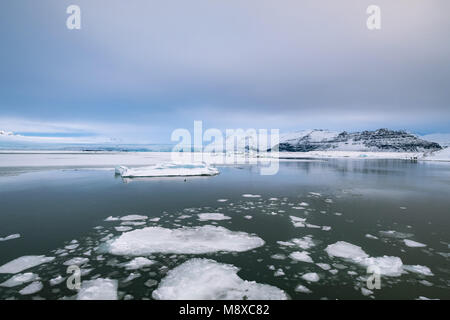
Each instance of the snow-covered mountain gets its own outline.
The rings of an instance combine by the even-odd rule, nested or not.
[[[350,133],[345,131],[341,132],[336,132],[324,130],[310,130],[292,133],[281,136],[279,146],[278,144],[279,151],[301,152],[329,150],[344,151],[377,151],[400,152],[422,152],[439,150],[443,148],[438,143],[427,141],[405,131],[397,131],[386,129],[380,129],[373,131],[366,131]]]

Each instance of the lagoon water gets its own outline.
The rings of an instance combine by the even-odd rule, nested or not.
[[[239,267],[239,278],[273,286],[285,291],[291,299],[416,299],[420,297],[450,299],[450,165],[445,163],[419,163],[400,160],[313,160],[281,162],[279,174],[272,176],[261,176],[256,165],[247,165],[220,167],[220,175],[212,177],[140,179],[123,180],[108,169],[40,168],[0,168],[0,238],[19,233],[22,237],[0,242],[0,266],[16,258],[27,255],[44,255],[56,258],[52,261],[23,271],[36,273],[43,285],[42,289],[27,295],[19,293],[28,283],[12,287],[0,287],[0,299],[47,299],[74,298],[78,292],[68,289],[65,282],[51,286],[49,280],[58,276],[67,277],[65,261],[83,256],[82,281],[99,278],[117,279],[119,299],[151,299],[153,291],[170,270],[193,258],[206,258]],[[254,235],[264,240],[264,245],[244,252],[216,252],[201,254],[151,253],[150,257],[155,263],[132,272],[122,266],[134,257],[108,254],[108,241],[112,241],[123,233],[115,229],[122,221],[104,221],[108,216],[119,217],[131,214],[146,215],[145,224],[128,226],[134,230],[151,226],[158,226],[170,229],[211,225]],[[406,271],[396,276],[381,276],[381,288],[365,291],[368,272],[365,267],[352,261],[328,255],[324,248],[339,241],[343,241],[359,246],[371,257],[399,257],[404,265],[419,265],[428,267],[434,275],[424,275]],[[315,245],[306,249],[282,244],[309,235]],[[203,213],[220,213],[232,219],[200,221],[197,215]],[[306,250],[313,263],[293,260],[289,255],[293,252]],[[309,226],[295,227],[290,216],[304,219]],[[301,278],[305,273],[317,273],[320,281],[314,282]],[[405,244],[405,238],[421,243],[425,247],[410,247]],[[295,291],[298,284],[307,287],[311,293]],[[0,274],[0,283],[11,278],[12,274]],[[322,269],[317,263],[328,264],[332,272]]]

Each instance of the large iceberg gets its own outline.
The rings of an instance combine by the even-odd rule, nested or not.
[[[119,166],[115,168],[115,173],[123,177],[133,178],[134,177],[163,177],[186,176],[211,176],[219,174],[219,169],[212,167],[205,163],[176,163],[172,162],[170,163],[165,163],[152,165],[150,166],[134,168],[130,168],[123,166]]]
[[[264,240],[256,236],[243,232],[237,232],[221,227],[207,225],[200,227],[185,227],[178,229],[170,229],[159,227],[149,227],[124,233],[110,243],[108,250],[111,253],[116,255],[143,256],[155,253],[199,254],[223,251],[238,252],[247,251],[264,245]]]
[[[213,260],[207,259],[191,259],[168,272],[167,276],[161,281],[158,288],[152,294],[152,298],[160,300],[242,300],[286,300],[288,297],[284,291],[276,287],[270,285],[258,283],[241,279],[236,273],[240,270],[232,265],[219,263]]]

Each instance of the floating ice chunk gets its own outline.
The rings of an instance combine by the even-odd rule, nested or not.
[[[377,239],[379,238],[370,234],[366,234],[365,237],[371,239]]]
[[[21,235],[19,234],[13,234],[9,235],[5,237],[1,238],[3,237],[0,237],[0,242],[5,241],[16,239],[21,237]]]
[[[170,229],[159,227],[149,227],[124,233],[109,244],[109,252],[118,255],[146,255],[158,252],[165,253],[174,253],[197,254],[222,251],[241,252],[250,250],[264,245],[264,241],[259,237],[243,232],[239,232],[231,231],[225,228],[207,225],[199,227],[185,227],[178,229]]]
[[[368,256],[362,249],[361,247],[354,245],[344,241],[339,241],[335,243],[327,246],[328,247],[324,250],[328,253],[329,256],[336,257],[353,260],[367,258]]]
[[[120,225],[127,226],[137,226],[144,225],[147,223],[142,221],[141,222],[137,221],[125,221],[120,223],[122,224]]]
[[[311,236],[305,236],[302,238],[295,238],[290,241],[302,249],[306,250],[314,246],[315,246],[315,244]]]
[[[303,285],[300,284],[296,286],[295,290],[296,292],[307,293],[312,293],[312,291]]]
[[[219,199],[216,201],[221,202],[226,202],[229,200],[227,199]]]
[[[83,280],[81,288],[77,295],[77,300],[117,300],[118,298],[117,293],[117,289],[118,285],[117,280],[106,279],[102,278],[98,278],[94,280],[84,281]]]
[[[307,281],[310,282],[315,282],[319,281],[320,278],[318,274],[313,272],[309,273],[307,273],[302,275],[302,278]]]
[[[331,226],[322,226],[322,230],[327,231],[331,230]]]
[[[34,294],[42,290],[43,286],[42,282],[38,281],[34,281],[36,282],[33,282],[18,292],[22,295],[29,295]]]
[[[107,217],[104,221],[116,221],[120,220],[120,217],[116,217],[111,216]]]
[[[0,273],[10,273],[14,274],[22,271],[36,266],[45,263],[47,263],[55,259],[54,257],[47,257],[43,255],[37,256],[23,256],[9,262],[1,266],[0,267]]]
[[[244,216],[244,218],[248,220],[249,220],[253,218],[252,216],[248,215]]]
[[[390,230],[386,231],[379,231],[380,235],[387,237],[397,238],[402,239],[408,238],[413,236],[413,234],[407,233],[398,232],[393,230]]]
[[[295,244],[291,242],[281,241],[277,241],[278,244],[282,246],[286,246],[290,247],[295,246]]]
[[[60,284],[65,280],[65,277],[63,277],[60,275],[58,275],[58,276],[49,280],[50,285],[53,286]]]
[[[310,205],[306,202],[302,202],[298,204],[300,205],[298,206],[304,206],[302,207],[307,206],[308,206]]]
[[[322,269],[326,271],[330,270],[331,268],[332,267],[328,264],[324,263],[316,263],[316,265],[320,267]]]
[[[13,287],[21,285],[28,282],[34,281],[40,278],[37,275],[33,273],[22,273],[24,274],[19,274],[15,275],[9,279],[2,283],[0,283],[0,287]]]
[[[124,232],[132,230],[132,228],[127,226],[117,226],[119,227],[115,227],[115,230],[119,232]]]
[[[142,257],[138,257],[122,265],[123,266],[128,270],[135,270],[152,265],[156,262],[155,261]]]
[[[404,265],[403,268],[404,270],[415,273],[427,276],[432,276],[434,275],[430,269],[428,267],[419,265]]]
[[[262,195],[247,194],[243,194],[242,197],[251,198],[260,198],[261,196]]]
[[[150,219],[147,221],[153,222],[157,222],[161,219],[158,217]]]
[[[411,247],[426,247],[426,244],[421,243],[411,240],[405,239],[403,240],[406,246]]]
[[[131,178],[136,177],[163,177],[186,176],[211,176],[219,174],[219,170],[205,163],[177,163],[173,162],[171,163],[165,163],[157,164],[145,167],[133,168],[129,168],[124,166],[120,166],[115,168],[115,173],[123,177],[127,177]]]
[[[128,277],[124,279],[123,282],[129,282],[138,278],[142,276],[141,275],[140,273],[131,273],[127,276]]]
[[[80,257],[76,257],[71,259],[63,263],[64,265],[68,266],[75,265],[79,266],[88,262],[89,260],[88,258]]]
[[[309,194],[315,196],[320,197],[321,195],[321,193],[313,192],[309,192]]]
[[[216,221],[232,219],[230,217],[225,215],[221,213],[202,213],[198,215],[200,221],[216,220]]]
[[[362,295],[367,296],[371,295],[372,293],[373,295],[373,291],[370,290],[366,288],[362,287],[361,290]]]
[[[144,220],[148,219],[148,217],[143,215],[139,215],[133,214],[134,215],[129,215],[121,217],[120,220],[123,221],[129,221]]]
[[[385,256],[380,257],[371,257],[363,259],[360,261],[354,261],[361,265],[367,267],[371,266],[377,268],[371,270],[377,270],[381,275],[390,276],[400,276],[403,272],[403,265],[402,261],[399,257]]]
[[[306,227],[311,228],[315,228],[320,229],[321,227],[317,225],[311,224],[306,224]]]
[[[369,257],[360,247],[343,241],[340,241],[328,246],[325,250],[330,256],[338,257],[342,258],[347,259],[362,266],[367,267],[371,266],[376,268],[380,274],[388,276],[398,276],[402,274],[403,269],[403,265],[402,260],[398,257],[387,256],[377,257]]]
[[[278,260],[282,260],[286,259],[286,256],[283,254],[275,254],[270,257],[273,259]]]
[[[277,272],[276,270],[274,274],[275,277],[284,276],[285,274],[283,270],[279,268],[278,270],[277,268]]]
[[[278,199],[279,198],[271,197],[273,198],[269,198],[269,201],[277,201]]]
[[[287,296],[285,292],[273,286],[258,283],[241,279],[236,273],[240,270],[232,265],[219,263],[213,260],[205,259],[192,259],[167,272],[167,276],[161,281],[157,289],[152,294],[152,298],[160,300],[239,300],[243,299],[254,300],[286,300]]]
[[[297,251],[290,254],[289,257],[294,260],[299,261],[310,263],[313,263],[313,261],[311,257],[310,257],[308,252],[302,251],[304,252],[302,252]]]
[[[305,227],[304,221],[305,223],[306,219],[304,218],[302,218],[294,216],[290,216],[291,221],[295,228],[296,227]]]
[[[71,244],[64,247],[64,248],[68,250],[72,250],[76,249],[79,245],[80,244]]]

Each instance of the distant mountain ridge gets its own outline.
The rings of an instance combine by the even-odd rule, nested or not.
[[[280,137],[280,143],[273,148],[279,147],[279,151],[296,152],[321,151],[364,151],[405,152],[424,152],[441,150],[442,148],[438,143],[425,140],[418,138],[417,136],[402,130],[397,131],[382,128],[374,131],[366,131],[349,133],[345,131],[341,132],[336,132],[325,130],[310,130],[286,134]]]

